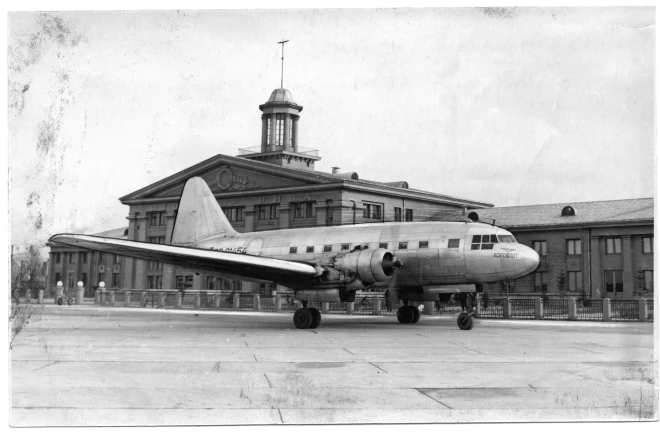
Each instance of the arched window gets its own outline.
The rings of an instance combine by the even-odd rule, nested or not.
[[[571,206],[566,206],[562,209],[561,216],[574,216],[575,214],[575,209]]]

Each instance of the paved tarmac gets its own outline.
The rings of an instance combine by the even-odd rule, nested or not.
[[[657,366],[654,362],[653,324],[506,320],[477,320],[473,331],[460,331],[453,316],[423,317],[417,325],[400,325],[393,316],[324,315],[322,325],[316,330],[295,330],[291,314],[187,311],[86,307],[36,306],[31,320],[13,340],[11,354],[11,426],[199,425],[470,422],[658,420]]]

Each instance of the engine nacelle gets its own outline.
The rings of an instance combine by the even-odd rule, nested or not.
[[[336,257],[333,267],[345,274],[356,273],[363,283],[368,283],[383,282],[389,280],[400,263],[390,252],[382,248],[370,249],[358,250]]]

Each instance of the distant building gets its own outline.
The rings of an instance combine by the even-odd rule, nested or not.
[[[511,231],[519,242],[533,248],[539,253],[541,261],[536,272],[511,282],[487,285],[485,289],[491,293],[507,292],[517,294],[521,293],[552,294],[557,292],[557,280],[560,274],[566,273],[568,289],[571,293],[589,296],[596,298],[629,299],[637,296],[641,287],[651,299],[653,294],[654,246],[654,202],[652,198],[638,199],[488,208],[475,211],[482,221],[494,220],[495,225]]]

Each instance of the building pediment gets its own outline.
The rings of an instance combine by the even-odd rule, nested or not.
[[[201,177],[207,182],[212,192],[216,194],[268,189],[280,189],[286,187],[297,187],[335,181],[331,178],[320,177],[316,174],[299,171],[294,171],[274,165],[230,156],[219,155],[132,193],[119,199],[124,203],[150,199],[168,199],[180,197],[186,181],[192,177]]]

